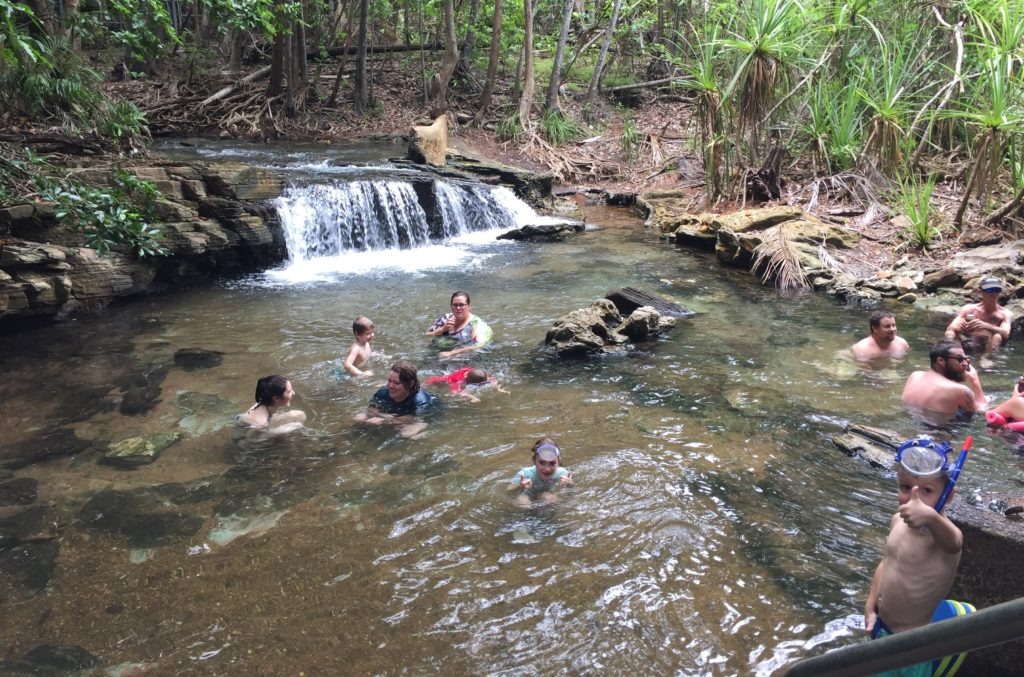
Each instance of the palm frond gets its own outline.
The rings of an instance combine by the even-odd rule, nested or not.
[[[809,286],[799,260],[799,257],[786,235],[786,224],[782,223],[763,231],[762,242],[753,251],[752,271],[762,270],[761,279],[763,284],[774,279],[777,288],[782,292],[793,290],[807,290]]]

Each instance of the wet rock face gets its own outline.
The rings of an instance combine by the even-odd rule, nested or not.
[[[674,318],[661,316],[653,307],[645,306],[636,309],[624,319],[610,299],[601,299],[592,303],[589,307],[575,310],[558,319],[547,333],[545,341],[559,357],[577,357],[605,352],[616,348],[630,341],[640,341],[649,339],[672,328],[676,322]]]
[[[128,468],[132,468],[154,462],[162,451],[177,442],[181,437],[180,433],[172,432],[168,433],[159,433],[129,438],[109,445],[108,449],[101,462],[105,464]]]
[[[571,223],[528,225],[521,228],[509,231],[498,236],[497,239],[502,240],[555,242],[563,241],[569,236],[585,230],[585,224],[577,222]]]
[[[166,258],[138,260],[128,252],[113,251],[101,256],[86,246],[81,232],[67,227],[57,219],[53,205],[17,205],[0,210],[0,234],[5,244],[0,249],[0,322],[35,316],[63,317],[69,313],[99,309],[115,298],[143,294],[162,284],[201,278],[213,273],[240,272],[282,260],[287,253],[279,220],[259,203],[281,195],[283,180],[271,171],[242,164],[196,165],[136,166],[127,169],[143,180],[152,182],[163,197],[155,205],[155,224],[163,233],[163,243],[170,253]],[[85,168],[79,175],[95,186],[108,185],[112,179],[109,169]]]

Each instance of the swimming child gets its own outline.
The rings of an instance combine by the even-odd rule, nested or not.
[[[561,489],[573,486],[573,477],[571,471],[561,466],[561,451],[553,439],[545,437],[536,441],[533,447],[533,465],[522,468],[518,471],[508,489],[509,493],[517,493],[516,504],[528,508],[534,500],[550,504],[558,502],[557,494]]]
[[[271,375],[258,379],[255,394],[255,403],[244,413],[236,417],[239,422],[253,428],[276,434],[286,433],[301,428],[306,420],[306,415],[302,410],[281,411],[281,409],[288,407],[295,393],[289,380],[282,375]]]
[[[948,445],[935,443],[930,437],[919,437],[900,446],[895,460],[898,477],[898,509],[892,518],[883,557],[875,572],[865,606],[865,629],[875,638],[927,625],[952,585],[960,559],[963,539],[961,531],[946,517],[941,500],[951,479],[947,457]],[[908,676],[931,676],[933,668],[931,661],[884,674]],[[952,498],[956,488],[951,488],[946,498]]]
[[[350,347],[344,363],[344,369],[350,374],[357,377],[372,376],[372,371],[363,370],[372,354],[370,343],[375,335],[373,322],[368,318],[360,315],[353,323],[352,328],[355,340]]]
[[[502,388],[496,377],[481,369],[470,367],[465,367],[448,374],[430,377],[424,380],[423,384],[428,386],[447,382],[451,393],[464,397],[475,403],[480,401],[478,397],[466,391],[465,385],[492,384],[497,391],[506,394],[510,393]]]

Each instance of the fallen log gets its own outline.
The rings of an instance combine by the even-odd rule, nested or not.
[[[444,49],[443,43],[434,43],[432,44],[402,45],[376,46],[367,52],[370,54],[383,53],[395,53],[421,51],[436,51]],[[315,51],[307,53],[307,59],[312,60],[322,59],[324,55],[331,57],[341,56],[342,54],[349,55],[357,54],[358,46],[340,47],[333,47],[323,51]]]
[[[204,107],[212,103],[229,95],[238,88],[243,85],[249,84],[269,74],[272,66],[268,66],[258,70],[239,80],[231,85],[220,90],[200,103],[200,107]]]
[[[652,307],[661,315],[673,317],[689,317],[694,313],[676,303],[635,288],[627,287],[617,289],[608,293],[605,298],[611,301],[623,316],[627,316],[639,307],[646,306]]]
[[[674,77],[664,78],[655,80],[618,86],[610,88],[606,88],[602,91],[609,94],[626,91],[651,87],[674,82],[688,81],[692,81],[692,78],[688,76],[676,76]]]

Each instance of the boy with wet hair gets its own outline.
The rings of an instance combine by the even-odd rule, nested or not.
[[[359,377],[372,376],[372,372],[364,369],[372,353],[370,343],[374,337],[374,323],[368,318],[360,315],[353,323],[352,328],[355,340],[350,347],[344,363],[344,369],[353,376]]]
[[[901,444],[895,460],[898,477],[898,509],[892,518],[883,556],[875,572],[865,606],[865,628],[874,638],[905,631],[928,624],[953,583],[962,550],[962,533],[944,514],[944,504],[935,511],[950,481],[947,444],[939,445],[928,437],[920,437]],[[884,674],[929,677],[933,674],[931,661]],[[946,498],[951,499],[956,490],[952,486]]]

